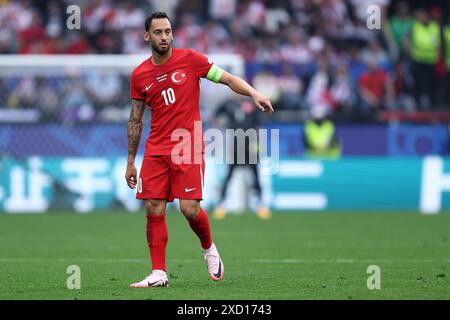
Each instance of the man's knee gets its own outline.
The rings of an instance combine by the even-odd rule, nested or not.
[[[198,215],[200,211],[200,205],[199,201],[194,201],[196,200],[188,201],[190,200],[186,201],[181,201],[180,204],[180,209],[183,214],[187,219],[191,220],[195,219]]]
[[[148,215],[152,215],[163,214],[165,213],[166,203],[166,201],[164,200],[158,200],[150,199],[146,201],[146,211]]]

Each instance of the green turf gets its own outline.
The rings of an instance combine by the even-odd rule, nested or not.
[[[450,299],[450,214],[427,216],[410,213],[322,213],[276,214],[271,221],[259,221],[254,215],[230,216],[221,221],[211,221],[214,238],[225,264],[225,277],[217,284],[208,278],[201,256],[198,240],[180,214],[168,213],[169,243],[167,253],[170,288],[133,289],[128,287],[129,283],[142,279],[149,271],[148,253],[145,236],[145,215],[120,213],[80,215],[65,213],[40,215],[0,215],[0,299],[276,299]],[[81,269],[81,290],[66,289],[66,270],[69,265],[78,265]],[[368,265],[378,265],[381,269],[381,290],[367,289]]]

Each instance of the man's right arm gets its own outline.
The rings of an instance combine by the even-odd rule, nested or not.
[[[126,174],[125,176],[128,186],[133,189],[136,187],[137,179],[137,171],[135,167],[135,159],[139,145],[140,140],[142,132],[143,124],[143,118],[145,110],[145,101],[142,100],[132,99],[131,106],[130,116],[128,122],[128,156]]]

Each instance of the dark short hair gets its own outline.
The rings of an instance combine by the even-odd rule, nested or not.
[[[164,19],[164,18],[169,20],[169,22],[171,22],[168,16],[165,12],[158,12],[160,11],[152,13],[150,16],[149,16],[146,18],[145,23],[145,31],[148,31],[153,20],[154,19]]]

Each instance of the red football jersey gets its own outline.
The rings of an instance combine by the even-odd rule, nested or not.
[[[185,145],[190,142],[190,151],[196,153],[203,152],[204,146],[201,125],[198,125],[194,132],[194,121],[201,121],[199,108],[200,86],[200,78],[205,77],[213,64],[207,57],[193,50],[172,48],[172,55],[163,65],[154,65],[150,57],[141,63],[133,72],[131,76],[131,99],[144,100],[151,110],[151,131],[146,143],[145,156],[158,155],[169,155],[175,146]],[[172,142],[172,135],[177,129],[185,129],[181,131],[179,130],[175,136],[179,139]],[[185,136],[189,131],[190,139]]]

